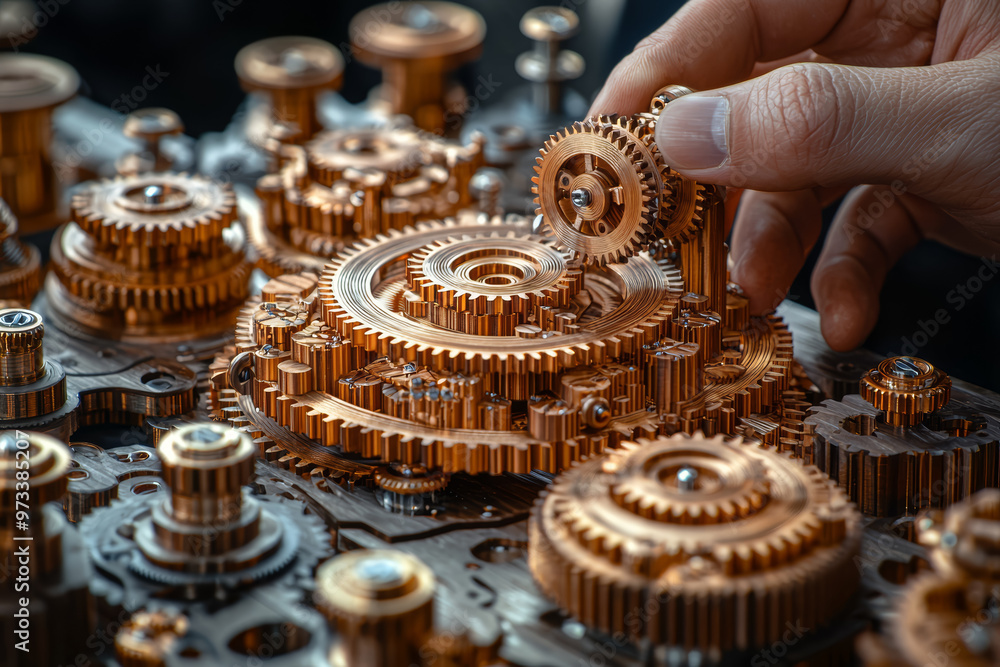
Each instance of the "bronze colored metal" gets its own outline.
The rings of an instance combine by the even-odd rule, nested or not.
[[[924,360],[912,357],[898,357],[885,360],[861,378],[860,391],[862,397],[884,413],[885,422],[895,426],[912,427],[919,423],[925,414],[939,409],[946,405],[950,397],[951,381],[949,377]]]
[[[66,494],[71,458],[66,444],[41,433],[9,430],[0,432],[0,567],[6,574],[7,584],[0,593],[0,630],[12,639],[0,648],[0,657],[5,665],[40,667],[56,664],[71,664],[77,656],[86,654],[94,617],[94,608],[87,587],[91,569],[79,536],[67,520],[58,503]],[[17,630],[30,630],[23,640],[15,641]],[[20,618],[31,618],[28,626]]]
[[[768,449],[733,440],[680,435],[628,444],[563,473],[538,501],[532,514],[529,535],[529,565],[537,584],[551,598],[585,625],[610,633],[623,632],[630,638],[709,652],[756,648],[778,640],[786,622],[798,622],[815,629],[831,621],[852,596],[860,578],[852,560],[860,548],[861,517],[840,491],[815,468]]]
[[[792,369],[789,332],[777,318],[730,317],[730,329],[711,304],[725,304],[724,245],[715,233],[721,202],[716,193],[654,165],[651,118],[642,115],[632,119],[600,117],[587,121],[593,133],[569,131],[558,144],[581,137],[609,148],[608,159],[622,160],[632,177],[647,176],[648,229],[635,240],[624,262],[579,262],[569,244],[537,232],[550,210],[546,203],[535,226],[523,218],[491,219],[468,211],[453,219],[394,229],[340,250],[317,279],[310,273],[266,285],[263,300],[251,299],[238,320],[236,345],[214,363],[211,403],[216,414],[255,437],[268,458],[302,474],[344,482],[359,473],[340,457],[359,457],[430,474],[558,471],[628,439],[680,431],[736,434],[754,429],[766,415],[777,434]],[[354,139],[346,132],[321,134],[304,149],[288,148],[289,161],[280,176],[267,177],[265,199],[271,222],[291,192],[322,188],[328,193],[389,183],[402,188],[419,168],[405,147],[439,150],[444,144],[405,133],[394,139],[370,131]],[[328,222],[314,226],[316,237],[348,229],[347,208],[330,208]],[[663,245],[690,249],[687,267],[676,268]],[[706,295],[685,291],[687,277],[710,290]],[[586,165],[591,154],[567,151],[566,160]],[[631,211],[621,224],[635,225],[637,212]],[[389,476],[375,472],[381,493]],[[554,163],[551,152],[541,160],[543,170]],[[288,228],[291,240],[305,227]],[[588,171],[582,178],[602,178]]]
[[[53,108],[75,96],[79,85],[79,77],[75,70],[64,62],[43,55],[20,54],[0,54],[0,125],[0,153],[4,166],[0,173],[0,194],[20,222],[23,234],[32,234],[57,226],[60,216],[57,210],[59,188],[53,166],[51,117]]]
[[[916,377],[893,380],[888,375],[895,367],[896,359],[887,359],[862,379],[861,388],[868,396],[848,395],[840,401],[828,400],[813,408],[803,424],[806,428],[799,437],[816,464],[840,484],[866,515],[881,516],[912,515],[927,507],[944,508],[983,488],[1000,486],[1000,420],[981,408],[977,399],[961,391],[947,406],[945,402],[951,394],[951,383],[947,375],[919,360],[911,361]],[[891,422],[911,422],[910,426],[895,425]]]
[[[245,47],[236,55],[235,66],[237,75],[244,90],[265,96],[269,103],[252,109],[249,130],[250,140],[265,148],[271,139],[284,142],[305,143],[323,128],[317,114],[317,99],[324,92],[340,89],[343,79],[344,60],[340,53],[332,44],[318,39],[300,36],[285,36],[260,40]]]
[[[331,652],[331,663],[348,667],[396,667],[400,665],[420,664],[421,650],[432,634],[434,626],[434,575],[428,567],[415,558],[400,552],[375,550],[349,552],[336,557],[320,567],[317,573],[317,604],[341,638]]]
[[[166,660],[175,642],[187,634],[189,627],[189,621],[184,615],[167,611],[143,611],[131,615],[115,636],[115,652],[121,667],[166,667]]]
[[[41,316],[36,312],[23,308],[0,309],[0,385],[5,389],[0,395],[0,420],[20,420],[36,418],[59,410],[67,401],[66,376],[61,364],[45,360],[42,344],[44,333],[44,327]]]
[[[935,573],[926,573],[907,585],[896,606],[897,615],[889,629],[892,639],[892,648],[883,649],[882,655],[865,656],[865,667],[878,667],[880,658],[886,667],[923,667],[935,660],[963,667],[983,667],[996,664],[1000,645],[1000,636],[995,617],[995,589],[981,582],[947,578]]]
[[[218,184],[203,177],[165,172],[122,177],[91,183],[72,199],[73,221],[63,227],[54,238],[52,248],[53,270],[46,282],[46,293],[55,323],[61,329],[137,343],[167,343],[220,334],[228,330],[247,295],[251,266],[244,256],[244,230],[237,216],[235,197],[230,186]]]
[[[916,539],[928,548],[927,557],[933,569],[907,582],[894,604],[888,627],[883,628],[884,636],[867,636],[858,646],[865,667],[921,666],[935,662],[973,667],[996,664],[1000,641],[1000,629],[996,612],[998,583],[1000,574],[1000,489],[985,489],[944,510],[928,509],[916,518]]]
[[[41,286],[41,269],[38,249],[33,245],[22,243],[17,239],[18,227],[18,220],[4,201],[0,198],[0,301],[14,302],[27,307]]]
[[[182,427],[170,433],[159,445],[158,452],[162,462],[162,475],[171,490],[171,506],[174,518],[183,523],[206,523],[231,521],[239,514],[242,503],[242,486],[250,482],[253,474],[254,450],[249,440],[237,432],[219,424],[200,424]]]
[[[124,175],[134,175],[151,172],[164,172],[172,169],[172,159],[161,150],[161,141],[164,137],[181,135],[185,128],[179,116],[171,110],[164,108],[146,108],[134,111],[126,118],[122,131],[125,136],[140,140],[142,144],[142,150],[137,153],[131,153],[124,156],[117,162],[117,172]]]
[[[1000,489],[992,488],[979,491],[968,498],[944,510],[927,510],[918,517],[916,524],[918,541],[929,548],[929,559],[936,572],[951,579],[964,579],[968,578],[996,583],[1000,580]]]
[[[271,276],[308,270],[319,272],[327,259],[355,241],[402,228],[417,221],[451,216],[473,204],[470,181],[482,164],[482,137],[477,135],[464,144],[448,141],[403,124],[386,127],[321,132],[304,147],[283,146],[281,171],[262,177],[256,187],[262,203],[261,217],[248,220],[249,239],[258,257],[258,266]]]
[[[411,117],[420,129],[438,132],[455,129],[451,114],[458,118],[464,110],[465,96],[463,89],[451,85],[448,74],[461,65],[477,58],[481,52],[486,30],[485,22],[479,13],[465,6],[447,2],[420,2],[416,3],[387,3],[373,6],[359,13],[352,19],[349,29],[355,54],[362,62],[382,70],[384,83],[372,97],[385,104],[387,115],[403,114]]]

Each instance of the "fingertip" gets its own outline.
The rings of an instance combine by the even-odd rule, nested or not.
[[[783,276],[775,276],[765,265],[752,261],[752,257],[745,257],[736,262],[732,270],[731,277],[734,282],[739,285],[749,300],[750,314],[757,316],[772,313],[784,299],[787,294],[787,289],[781,286]]]
[[[848,268],[842,265],[839,269],[830,270],[814,275],[812,288],[820,316],[821,331],[829,346],[836,351],[848,351],[861,346],[876,324],[879,310],[878,294],[871,278],[862,270]]]

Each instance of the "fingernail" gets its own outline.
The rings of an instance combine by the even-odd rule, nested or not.
[[[686,95],[668,103],[661,112],[656,125],[656,141],[666,163],[673,169],[708,169],[720,166],[729,158],[728,135],[729,101],[723,96]]]

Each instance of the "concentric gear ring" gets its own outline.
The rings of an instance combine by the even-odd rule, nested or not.
[[[164,172],[120,177],[92,183],[74,196],[72,202],[72,219],[101,246],[122,246],[126,245],[146,247],[183,246],[200,246],[219,239],[223,233],[236,219],[236,199],[231,187],[198,175]]]
[[[417,128],[397,127],[392,129],[384,128],[351,129],[322,132],[306,145],[311,175],[322,185],[331,186],[345,175],[345,171],[352,169],[378,172],[385,175],[386,183],[390,185],[399,179],[414,175],[425,160],[426,138]]]
[[[444,307],[467,312],[475,316],[519,313],[527,316],[535,306],[563,307],[582,285],[583,273],[573,265],[570,257],[540,237],[524,237],[509,231],[505,236],[495,232],[485,237],[468,235],[437,241],[413,255],[406,265],[406,277],[411,289],[425,301],[432,300]]]
[[[625,264],[608,267],[610,275],[622,286],[622,304],[607,315],[588,323],[586,329],[553,338],[485,337],[444,330],[429,323],[402,318],[372,292],[372,285],[389,261],[415,251],[439,239],[458,234],[487,235],[491,233],[525,233],[525,222],[494,220],[485,225],[474,216],[461,216],[457,220],[443,223],[421,223],[412,228],[359,243],[328,265],[319,283],[320,310],[326,322],[348,340],[380,356],[417,363],[432,368],[505,377],[554,372],[563,368],[594,364],[639,355],[643,346],[662,338],[680,295],[680,275],[667,264],[662,266],[644,254]]]
[[[642,141],[615,122],[615,117],[595,117],[575,124],[550,138],[542,149],[533,183],[538,210],[561,243],[587,261],[603,265],[617,262],[633,255],[644,247],[657,222],[657,210],[650,202],[658,195],[656,165],[644,159],[648,149]]]
[[[851,597],[860,577],[851,559],[858,553],[861,535],[860,516],[839,490],[816,469],[775,451],[717,437],[709,441],[698,434],[631,443],[563,473],[535,505],[530,525],[529,567],[542,590],[583,623],[603,631],[627,633],[631,639],[704,650],[748,649],[777,641],[787,622],[800,622],[813,629],[831,620]],[[694,522],[695,516],[714,519],[707,523]]]

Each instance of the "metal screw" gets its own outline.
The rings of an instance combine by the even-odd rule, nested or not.
[[[571,192],[571,200],[573,205],[577,207],[585,207],[591,204],[591,195],[589,191],[584,189],[576,189]]]
[[[920,375],[922,371],[916,360],[908,357],[901,357],[894,360],[893,365],[893,370],[896,375],[900,377],[912,378]]]
[[[678,487],[680,491],[690,491],[694,490],[695,484],[698,477],[698,473],[696,469],[689,467],[683,467],[677,473]]]
[[[0,317],[0,325],[8,327],[21,327],[30,325],[36,323],[36,315],[30,311],[22,310],[18,310],[5,313]]]
[[[402,582],[405,575],[399,563],[391,559],[379,558],[372,558],[359,563],[355,569],[356,576],[361,580],[374,586],[387,586]]]
[[[164,189],[162,186],[153,184],[146,187],[143,192],[146,204],[159,204],[163,203],[164,195]]]

